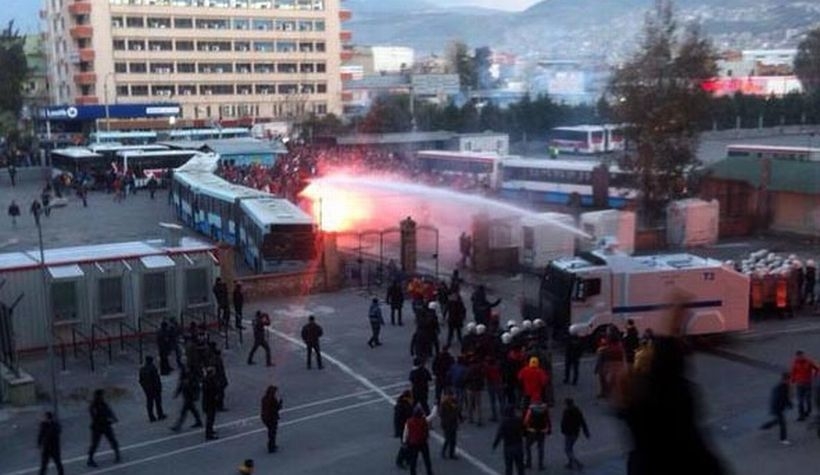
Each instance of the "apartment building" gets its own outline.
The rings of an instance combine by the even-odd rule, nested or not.
[[[311,114],[342,113],[341,62],[350,54],[342,49],[351,38],[350,32],[341,30],[341,23],[350,18],[352,13],[340,7],[340,0],[46,0],[41,15],[45,25],[52,104],[84,105],[159,102],[179,102],[185,119],[229,120],[242,118],[292,120]]]

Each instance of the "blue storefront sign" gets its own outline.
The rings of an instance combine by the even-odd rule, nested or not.
[[[112,119],[122,119],[145,118],[179,116],[181,112],[180,104],[175,103],[155,103],[151,104],[114,104],[108,105],[107,110],[105,105],[70,105],[46,107],[40,110],[40,118],[52,121],[84,121],[100,119],[108,117]]]

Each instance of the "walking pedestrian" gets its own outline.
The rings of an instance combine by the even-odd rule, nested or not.
[[[448,383],[448,374],[455,361],[449,351],[449,347],[445,345],[442,350],[434,359],[432,365],[432,372],[435,377],[435,400],[437,404],[440,401],[442,394]]]
[[[87,197],[88,195],[88,190],[87,186],[85,182],[81,182],[79,186],[78,193],[81,200],[84,208],[88,207]]]
[[[155,193],[157,189],[158,185],[158,183],[156,179],[152,174],[148,181],[147,186],[147,187],[149,191],[150,199],[153,200],[155,199]]]
[[[547,406],[544,402],[539,402],[530,404],[524,416],[524,424],[526,432],[525,468],[530,469],[532,466],[532,446],[537,445],[538,467],[539,472],[545,470],[544,459],[544,451],[546,436],[551,434],[552,427]]]
[[[217,277],[214,284],[212,291],[216,301],[217,307],[217,318],[223,328],[228,328],[228,323],[230,315],[228,296],[228,288],[226,283],[219,277]]]
[[[394,437],[399,439],[401,443],[395,459],[396,466],[401,469],[407,468],[408,460],[408,453],[406,445],[402,438],[405,425],[408,419],[412,416],[413,410],[413,405],[412,394],[410,390],[405,390],[398,397],[394,406],[393,420],[394,428]]]
[[[257,310],[253,323],[253,333],[254,343],[247,359],[247,365],[254,365],[253,357],[257,349],[261,347],[265,350],[266,360],[266,366],[272,366],[271,355],[271,351],[266,339],[266,329],[271,323],[268,314]]]
[[[239,330],[245,329],[242,324],[243,316],[244,298],[244,294],[241,282],[237,281],[234,286],[232,297],[234,309],[235,323],[235,328]]]
[[[811,305],[815,304],[816,269],[816,262],[810,258],[806,263],[804,286],[804,294],[807,303]]]
[[[385,323],[379,303],[377,298],[373,298],[369,309],[368,316],[371,328],[371,337],[366,344],[372,348],[383,345],[382,344],[379,339],[381,328]]]
[[[42,211],[42,206],[40,202],[35,198],[30,206],[30,212],[34,218],[35,223],[39,223],[39,221]]]
[[[16,177],[17,171],[16,167],[13,163],[9,163],[7,170],[10,178],[10,180],[12,187],[16,187]]]
[[[283,400],[277,396],[278,387],[271,385],[267,389],[261,401],[261,418],[263,423],[267,429],[267,447],[268,453],[273,453],[277,451],[278,447],[276,442],[280,412],[283,406]]]
[[[791,374],[791,383],[795,385],[799,414],[798,421],[804,421],[810,416],[812,408],[812,383],[820,370],[817,364],[805,356],[805,352],[798,350],[792,363]]]
[[[218,438],[214,429],[216,413],[218,408],[219,386],[216,375],[216,371],[214,367],[207,367],[205,373],[202,385],[202,409],[205,416],[205,440],[214,440]]]
[[[323,335],[323,328],[315,322],[315,317],[311,314],[308,319],[308,323],[304,325],[301,331],[301,338],[306,345],[307,353],[307,369],[311,370],[312,353],[315,353],[318,369],[323,369],[320,347],[320,339]]]
[[[623,340],[623,344],[626,363],[630,367],[632,367],[635,357],[635,353],[639,346],[639,333],[632,319],[628,319],[626,331]]]
[[[430,372],[426,368],[423,359],[417,358],[414,361],[414,366],[409,375],[409,380],[411,384],[411,388],[414,402],[417,406],[420,405],[424,409],[425,413],[429,413],[430,409],[428,404],[429,390],[429,384],[432,379]]]
[[[503,381],[501,367],[497,359],[492,356],[487,356],[484,365],[484,372],[487,389],[488,397],[490,403],[491,413],[490,421],[494,422],[498,421],[499,412],[502,408],[504,404],[504,394]]]
[[[503,440],[503,445],[505,469],[505,475],[513,475],[513,469],[519,475],[524,475],[524,448],[523,444],[524,432],[523,422],[516,412],[514,406],[510,405],[505,408],[504,414],[504,418],[499,426],[492,447],[494,451]]]
[[[464,380],[464,386],[467,393],[467,413],[469,423],[475,423],[480,428],[483,424],[481,394],[483,393],[485,385],[483,362],[477,355],[474,355],[469,362]]]
[[[564,384],[572,384],[573,386],[577,386],[579,374],[580,359],[581,359],[583,352],[583,342],[578,335],[570,334],[567,340],[565,348],[565,353]]]
[[[436,415],[436,409],[426,417],[424,408],[418,404],[414,408],[413,414],[407,421],[404,428],[403,436],[403,440],[407,447],[410,472],[411,475],[416,475],[418,458],[421,453],[427,475],[433,475],[431,460],[429,450],[429,437],[430,423]]]
[[[225,395],[228,384],[227,374],[224,363],[221,351],[216,347],[216,342],[208,342],[208,366],[213,367],[215,371],[215,375],[217,386],[217,397],[216,401],[217,411],[223,412],[227,410],[225,406]]]
[[[564,437],[564,449],[567,459],[566,468],[571,470],[576,469],[580,470],[584,467],[574,454],[574,447],[582,430],[586,439],[590,439],[590,433],[583,414],[572,398],[565,398],[565,408],[562,415],[561,424],[561,431]]]
[[[396,325],[397,321],[399,326],[403,326],[402,319],[402,312],[404,301],[404,294],[399,280],[397,278],[387,290],[386,301],[390,306],[390,313],[391,325]]]
[[[788,373],[783,373],[780,380],[772,390],[770,398],[770,414],[774,417],[761,426],[761,430],[766,430],[776,425],[779,425],[779,435],[781,444],[786,445],[792,444],[788,439],[787,434],[787,426],[784,411],[793,407],[789,392],[789,382],[792,376]]]
[[[447,341],[448,346],[452,345],[453,335],[457,337],[459,343],[463,348],[462,337],[462,331],[466,318],[466,307],[459,293],[457,292],[453,292],[448,296],[447,309],[447,324],[448,328]]]
[[[455,456],[457,441],[457,434],[461,417],[459,405],[454,394],[449,390],[444,393],[439,406],[439,414],[442,430],[444,434],[444,443],[441,450],[441,457],[455,460],[459,457]]]
[[[119,463],[121,459],[118,442],[112,430],[112,425],[118,421],[116,417],[104,398],[104,392],[101,388],[94,391],[93,400],[89,408],[91,423],[92,440],[88,453],[87,466],[92,467],[99,467],[94,460],[94,455],[98,447],[101,438],[105,436],[115,453],[115,463]]]
[[[459,238],[459,248],[461,256],[460,267],[463,268],[467,268],[468,260],[470,259],[472,252],[472,240],[470,236],[465,233],[467,232],[462,232]]]
[[[492,309],[501,303],[501,298],[496,299],[494,302],[490,302],[487,297],[486,288],[484,285],[479,285],[472,295],[471,298],[475,323],[487,325],[490,320]]]
[[[144,392],[146,399],[146,409],[150,422],[155,422],[157,419],[162,420],[166,418],[163,410],[161,397],[162,387],[160,376],[152,356],[146,356],[144,365],[140,368],[139,375],[139,383]],[[156,417],[155,414],[155,407],[156,409]]]
[[[41,199],[44,213],[46,217],[50,216],[50,202],[51,198],[50,187],[46,187],[41,194]]]
[[[64,471],[61,459],[61,445],[60,441],[61,429],[61,425],[55,418],[51,411],[44,413],[44,418],[40,423],[38,435],[38,447],[41,452],[41,461],[39,474],[43,475],[46,473],[49,461],[52,460],[56,466],[58,475],[63,475]]]
[[[195,424],[190,428],[198,428],[203,426],[199,413],[196,407],[196,403],[199,398],[199,383],[198,379],[193,373],[193,371],[181,366],[180,371],[179,382],[174,397],[175,398],[181,394],[183,397],[183,405],[179,416],[176,422],[170,429],[175,432],[179,432],[189,412],[194,416]]]
[[[21,215],[20,209],[16,202],[17,201],[12,200],[12,201],[8,208],[8,214],[11,218],[13,227],[17,227],[17,218]]]
[[[157,345],[160,359],[159,363],[160,367],[159,370],[162,375],[167,375],[171,373],[172,369],[168,359],[173,347],[174,343],[172,339],[173,337],[167,321],[163,320],[157,332]]]

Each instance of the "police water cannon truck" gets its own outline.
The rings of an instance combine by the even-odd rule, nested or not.
[[[538,302],[543,316],[551,322],[556,337],[570,333],[581,336],[593,336],[595,342],[612,326],[624,331],[628,319],[632,319],[641,333],[648,328],[657,334],[668,334],[672,329],[672,309],[678,302],[685,311],[682,328],[674,329],[684,335],[704,335],[747,330],[749,326],[749,300],[750,280],[748,276],[719,261],[686,254],[631,256],[612,250],[603,249],[552,261],[541,278]]]

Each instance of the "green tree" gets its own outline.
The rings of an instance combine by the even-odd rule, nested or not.
[[[696,153],[699,130],[710,104],[710,96],[701,86],[702,80],[715,76],[717,72],[715,51],[696,24],[683,29],[676,19],[672,0],[658,0],[654,8],[647,14],[640,48],[626,63],[615,69],[609,87],[609,93],[614,105],[614,115],[619,122],[629,124],[627,138],[635,148],[622,165],[633,171],[641,194],[641,208],[644,218],[654,220],[660,217],[667,202],[681,196],[685,189],[685,177],[697,164]]]
[[[14,26],[13,20],[0,33],[0,113],[9,114],[17,119],[23,106],[23,87],[28,75],[28,68],[24,48],[24,38]],[[0,133],[8,133],[8,130],[2,130]]]
[[[798,46],[798,50],[794,62],[794,70],[805,90],[811,95],[816,95],[820,94],[820,28],[816,28],[808,33]]]
[[[405,132],[411,130],[411,116],[409,108],[409,96],[405,95],[399,96],[383,96],[376,99],[372,105],[369,111],[357,128],[363,133],[382,133]]]

